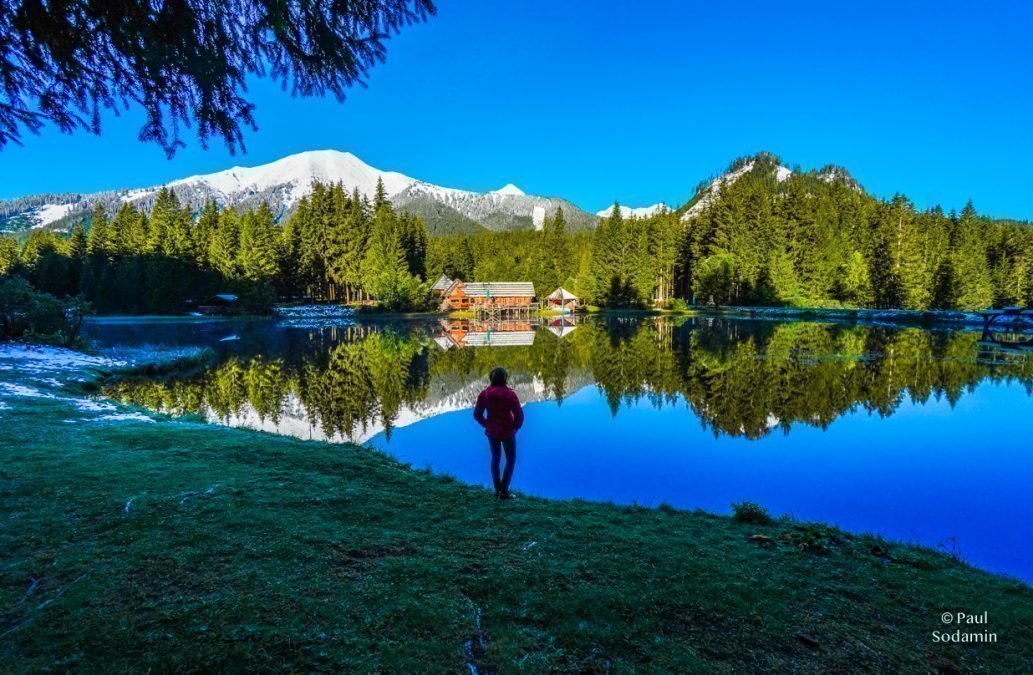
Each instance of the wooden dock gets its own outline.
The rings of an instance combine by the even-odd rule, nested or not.
[[[1028,350],[1033,350],[1033,335],[1023,334],[1021,329],[1027,324],[1033,326],[1033,308],[1008,307],[1001,309],[980,311],[979,315],[983,318],[983,329],[980,341],[981,345],[1007,349]],[[995,324],[1000,328],[1009,327],[1012,331],[992,331]]]
[[[516,319],[529,319],[538,315],[540,307],[539,303],[535,302],[517,305],[490,302],[474,305],[475,318],[480,321],[495,322]]]

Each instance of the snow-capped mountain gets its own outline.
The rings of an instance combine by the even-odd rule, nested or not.
[[[620,213],[623,218],[647,218],[662,211],[671,210],[667,205],[661,202],[651,206],[634,208],[620,205]],[[599,218],[609,218],[613,212],[613,206],[596,213]]]
[[[322,150],[295,154],[267,164],[253,167],[236,167],[210,174],[192,176],[167,183],[182,201],[198,212],[212,198],[222,206],[253,208],[265,201],[280,218],[287,215],[310,190],[313,183],[341,183],[348,192],[355,190],[371,198],[374,194],[378,180],[382,181],[389,197],[398,208],[412,211],[423,218],[432,232],[478,229],[482,226],[492,230],[540,228],[546,217],[563,207],[568,225],[573,229],[591,228],[597,219],[566,200],[528,195],[512,184],[497,190],[483,193],[434,185],[393,171],[384,171],[370,166],[351,153],[332,150]],[[112,212],[122,203],[129,202],[145,209],[150,209],[161,185],[148,188],[116,190],[90,194],[44,195],[0,202],[0,229],[17,230],[48,226],[58,229],[69,226],[84,216],[99,202]]]
[[[758,159],[753,158],[710,182],[701,192],[696,200],[683,214],[682,220],[686,221],[703,213],[716,202],[720,194],[722,187],[730,185],[743,176],[754,170]],[[792,170],[777,164],[774,169],[776,181],[783,182],[792,175]]]

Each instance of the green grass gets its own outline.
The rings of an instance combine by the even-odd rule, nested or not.
[[[936,552],[783,520],[759,526],[703,513],[526,498],[500,504],[486,490],[409,468],[366,448],[320,444],[182,421],[66,423],[84,416],[64,400],[9,397],[0,418],[0,662],[4,671],[319,671],[460,672],[473,662],[481,671],[788,671],[851,670],[1020,672],[1033,663],[1033,590],[1024,584],[982,572]],[[931,641],[943,611],[987,612],[998,644],[944,645]]]

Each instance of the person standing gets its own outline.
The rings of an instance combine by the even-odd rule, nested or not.
[[[524,416],[517,394],[508,385],[508,373],[504,368],[498,367],[493,369],[489,375],[489,386],[479,394],[474,411],[474,419],[483,427],[488,438],[491,454],[491,470],[496,496],[500,499],[512,499],[513,495],[509,491],[516,460],[516,432],[522,427]],[[505,455],[505,467],[500,477],[500,464],[503,451]]]

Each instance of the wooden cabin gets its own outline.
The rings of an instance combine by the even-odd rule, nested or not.
[[[534,303],[535,294],[533,284],[529,282],[466,282],[456,279],[443,293],[442,308],[450,311],[476,309],[482,307],[515,308],[530,308]]]
[[[197,307],[197,311],[203,315],[212,316],[229,313],[238,301],[238,296],[230,294],[217,294],[202,301]]]

